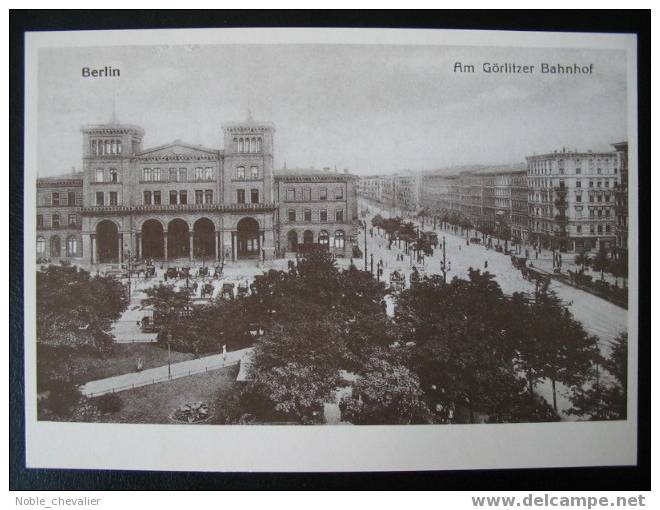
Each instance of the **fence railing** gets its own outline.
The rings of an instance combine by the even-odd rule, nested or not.
[[[135,383],[109,388],[110,389],[87,393],[83,391],[89,398],[99,397],[103,395],[151,385],[158,383],[172,380],[215,370],[239,364],[241,360],[240,359],[233,361],[227,361],[220,364],[211,365],[198,369],[181,370],[177,372],[173,369],[171,375],[158,377]]]

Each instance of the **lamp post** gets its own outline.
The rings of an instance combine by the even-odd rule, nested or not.
[[[168,331],[167,337],[168,351],[168,379],[171,379],[171,345],[170,347],[172,337],[171,332],[172,331]]]
[[[124,257],[127,261],[128,283],[128,294],[129,300],[130,302],[131,292],[131,282],[132,284],[131,278],[132,266],[131,251],[127,250]]]
[[[446,240],[444,235],[443,238],[442,243],[443,250],[443,254],[442,261],[440,267],[443,274],[443,280],[445,284],[447,282],[446,278],[446,274],[451,271],[451,262],[450,260],[447,264],[446,257]]]
[[[368,269],[367,268],[367,231],[366,224],[367,226],[366,220],[363,221],[364,235],[364,269],[365,273]]]

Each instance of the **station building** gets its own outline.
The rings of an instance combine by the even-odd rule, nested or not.
[[[274,125],[269,122],[256,122],[250,120],[222,125],[223,150],[177,141],[151,148],[143,148],[144,130],[139,126],[115,122],[83,126],[82,131],[82,173],[38,179],[37,252],[40,257],[73,259],[86,264],[121,263],[129,257],[146,258],[168,262],[203,261],[269,260],[274,258],[279,245],[285,246],[278,223],[281,219],[278,200],[286,201],[286,185],[281,198],[276,188],[273,169]],[[319,202],[320,184],[324,178],[328,185],[327,229],[321,228],[322,208],[315,207],[320,228],[312,228],[315,244],[348,249],[353,219],[357,220],[357,204],[354,178],[342,174],[321,178],[308,173],[296,177],[295,190],[312,187]],[[343,187],[343,201],[336,196],[340,183]],[[304,206],[299,212],[301,222],[307,217]],[[304,229],[299,238],[306,241]],[[341,229],[347,241],[341,240]],[[284,176],[278,182],[287,182]]]

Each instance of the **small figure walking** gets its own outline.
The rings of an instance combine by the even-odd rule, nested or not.
[[[224,343],[222,347],[223,363],[226,359],[227,353],[226,345]]]
[[[141,359],[142,358],[138,358],[136,364],[136,370],[137,372],[141,372],[143,368],[143,363]]]
[[[486,259],[484,266],[487,270],[488,267],[488,262]]]

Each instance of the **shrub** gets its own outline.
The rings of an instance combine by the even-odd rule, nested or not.
[[[122,407],[122,401],[120,397],[113,393],[109,393],[96,398],[96,404],[97,408],[104,414],[111,413],[116,413],[120,411]]]

